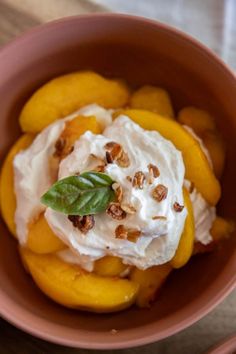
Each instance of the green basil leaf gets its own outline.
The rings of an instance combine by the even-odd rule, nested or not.
[[[58,181],[41,197],[41,202],[52,209],[68,215],[78,215],[82,216],[92,214],[96,214],[105,211],[110,202],[115,199],[115,194],[111,186],[114,182],[109,176],[103,173],[95,172],[85,172],[78,176],[70,176]]]

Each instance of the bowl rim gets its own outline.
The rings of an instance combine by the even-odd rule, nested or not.
[[[235,351],[236,347],[236,334],[234,334],[232,335],[227,337],[219,342],[208,350],[206,354],[231,354],[234,349]]]
[[[156,332],[154,328],[155,322],[151,324],[142,326],[143,328],[150,329],[150,335],[145,332],[144,336],[135,337],[135,329],[131,329],[123,330],[134,334],[132,338],[120,341],[116,341],[113,335],[114,341],[110,342],[93,341],[80,338],[77,340],[60,337],[54,334],[50,334],[47,320],[36,317],[40,328],[32,327],[33,320],[36,316],[31,314],[7,296],[1,288],[0,291],[0,316],[16,327],[24,331],[41,339],[54,343],[78,348],[93,349],[121,349],[134,347],[152,343],[173,335],[190,326],[202,318],[216,307],[232,290],[236,288],[236,272],[233,277],[212,297],[200,308],[189,316],[187,316],[178,322],[163,330]],[[24,42],[29,40],[36,35],[44,33],[55,27],[83,20],[91,20],[98,19],[102,21],[111,18],[115,20],[123,20],[135,23],[145,24],[164,32],[170,33],[175,37],[189,43],[203,55],[208,57],[218,65],[219,69],[225,73],[232,82],[236,83],[236,75],[213,51],[197,40],[180,30],[152,19],[143,17],[119,13],[106,13],[100,12],[98,13],[70,16],[45,23],[34,27],[12,40],[0,49],[0,59],[11,50],[21,46]],[[53,324],[52,327],[58,326],[57,324]],[[18,317],[14,317],[17,311]],[[27,324],[26,317],[29,323]]]

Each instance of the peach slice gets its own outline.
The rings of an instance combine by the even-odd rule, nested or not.
[[[14,220],[14,216],[16,208],[16,200],[14,190],[14,177],[13,164],[13,160],[16,154],[22,150],[26,149],[32,142],[35,136],[29,134],[25,134],[19,138],[11,148],[6,157],[2,167],[0,181],[0,198],[1,210],[2,216],[9,229],[13,235],[16,235],[16,229]]]
[[[71,149],[78,138],[88,130],[95,134],[98,134],[102,132],[99,124],[97,121],[95,116],[88,116],[86,117],[82,116],[78,116],[71,120],[66,122],[65,127],[60,137],[60,139],[63,143],[62,149],[61,149],[60,153],[60,157],[64,157],[69,153],[71,152]]]
[[[84,271],[79,266],[66,263],[53,254],[45,255],[38,255],[23,247],[20,251],[23,262],[26,266],[38,287],[49,297],[60,304],[70,308],[81,309],[96,312],[112,312],[124,309],[132,305],[136,298],[139,286],[133,281],[116,277],[102,277],[95,274]]]
[[[171,102],[170,97],[167,91],[162,88],[157,87],[153,86],[145,85],[136,91],[131,95],[130,104],[131,108],[139,109],[143,109],[155,112],[166,117],[173,119],[174,114]]]
[[[214,241],[218,241],[223,239],[229,237],[232,232],[233,232],[235,227],[233,222],[225,219],[219,216],[217,216],[213,223],[212,227],[210,231],[211,234]]]
[[[225,147],[222,140],[221,136],[217,130],[214,118],[207,112],[203,110],[198,109],[194,107],[186,107],[179,112],[178,119],[181,124],[184,124],[192,128],[194,131],[203,141],[210,154],[212,160],[214,171],[217,177],[220,178],[222,174],[224,166],[225,160]]]
[[[26,247],[27,247],[32,251],[39,254],[43,254],[60,251],[61,250],[65,248],[66,248],[66,246],[53,232],[49,226],[44,216],[43,212],[36,221],[29,226],[29,230],[28,235]]]
[[[110,80],[90,71],[84,71],[80,72],[76,72],[57,77],[46,83],[35,92],[25,104],[20,115],[20,123],[21,127],[24,132],[39,132],[54,121],[58,119],[66,116],[84,106],[89,104],[96,103],[106,108],[118,108],[123,106],[129,101],[129,91],[126,85],[121,80]]]
[[[162,285],[170,273],[172,269],[171,265],[168,263],[161,265],[152,267],[145,270],[141,270],[137,268],[133,269],[130,276],[131,280],[139,285],[139,289],[138,294],[136,301],[137,306],[141,308],[145,307],[149,307],[151,302],[155,299],[155,295]]]
[[[194,183],[195,187],[202,195],[205,200],[211,205],[216,205],[221,195],[221,188],[219,183],[210,167],[206,157],[197,141],[178,123],[173,120],[171,120],[154,113],[142,110],[125,110],[121,112],[129,117],[146,130],[156,130],[165,138],[171,141],[182,153],[186,171],[185,172],[185,178]]]
[[[183,190],[184,198],[184,203],[187,209],[188,213],[186,219],[184,228],[178,247],[174,256],[170,262],[174,269],[175,268],[179,268],[185,265],[189,260],[192,254],[193,250],[195,235],[195,228],[193,210],[191,201],[189,195],[188,191],[184,188]]]
[[[210,232],[213,239],[214,240],[210,243],[206,245],[199,243],[201,242],[195,242],[194,247],[193,254],[195,255],[196,254],[210,252],[212,251],[219,241],[229,237],[232,232],[234,231],[235,227],[234,223],[219,216],[217,216],[212,225]]]
[[[120,274],[124,272],[128,267],[127,265],[123,264],[121,258],[112,256],[106,256],[96,261],[94,267],[94,272],[99,275],[102,276],[106,276],[111,277],[116,276],[120,276]]]

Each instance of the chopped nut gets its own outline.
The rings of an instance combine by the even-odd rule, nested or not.
[[[143,185],[145,180],[145,176],[143,172],[141,171],[137,171],[139,172],[136,172],[133,178],[133,182],[132,183],[133,187],[141,189],[143,189]]]
[[[131,242],[136,242],[139,237],[140,237],[141,233],[141,231],[137,229],[128,229],[128,234],[127,239]]]
[[[122,149],[122,153],[121,156],[117,159],[117,163],[119,166],[124,168],[129,166],[130,165],[130,161],[127,153],[125,153]]]
[[[181,205],[177,202],[175,202],[173,206],[174,210],[177,212],[182,212],[183,208],[184,210],[184,205]]]
[[[72,223],[74,227],[78,228],[82,233],[86,234],[89,230],[93,228],[95,224],[94,216],[92,215],[79,216],[75,215],[69,215],[68,218]]]
[[[109,165],[109,163],[113,163],[113,161],[114,161],[112,156],[110,152],[108,151],[106,151],[106,161]]]
[[[121,186],[117,183],[113,183],[112,188],[115,192],[116,198],[119,203],[121,203],[123,196],[123,191]]]
[[[153,189],[152,193],[152,197],[157,201],[160,202],[165,199],[166,199],[168,191],[167,187],[163,186],[165,185],[159,184]]]
[[[153,216],[152,219],[155,220],[167,220],[167,217],[163,216]]]
[[[134,214],[136,211],[135,207],[130,204],[121,204],[121,206],[122,210],[123,210],[128,214]]]
[[[128,167],[130,163],[128,156],[128,154],[124,152],[124,151],[120,144],[114,142],[110,142],[106,144],[105,144],[104,148],[106,149],[106,157],[107,163],[111,163],[115,162],[121,167]]]
[[[125,227],[123,226],[125,225],[120,225],[116,227],[115,232],[115,237],[121,239],[126,239],[128,234],[128,233]]]
[[[131,242],[136,242],[138,237],[141,235],[141,231],[137,229],[124,228],[126,227],[123,225],[119,225],[115,230],[115,237],[119,239],[126,239],[130,241]]]
[[[106,210],[107,214],[113,218],[117,220],[121,220],[125,218],[126,216],[126,212],[123,210],[122,209],[119,203],[111,202]]]
[[[126,179],[130,182],[132,182],[132,177],[130,176],[126,176]]]
[[[120,145],[115,142],[111,141],[111,142],[106,143],[104,147],[106,150],[111,151],[116,145]]]
[[[155,178],[157,178],[160,174],[158,167],[152,164],[149,164],[148,167],[149,172],[148,179],[148,183],[151,184],[153,183]]]

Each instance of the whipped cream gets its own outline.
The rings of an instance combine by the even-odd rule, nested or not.
[[[29,148],[21,152],[16,155],[13,162],[14,174],[14,188],[16,196],[17,204],[15,215],[15,220],[17,235],[20,243],[23,244],[27,242],[28,226],[39,214],[45,210],[45,206],[40,203],[40,198],[50,187],[57,179],[58,166],[54,164],[53,155],[55,148],[55,144],[65,127],[65,122],[74,119],[77,115],[89,116],[94,115],[102,127],[109,125],[112,121],[112,110],[107,110],[95,104],[84,107],[63,119],[57,121],[49,126],[40,133],[37,136]]]
[[[58,166],[51,164],[55,143],[61,134],[65,126],[65,122],[74,118],[78,115],[90,116],[94,114],[102,127],[107,127],[102,135],[97,135],[87,132],[76,142],[74,151],[65,159],[61,163],[59,167],[59,179],[79,171],[82,172],[93,168],[94,161],[89,158],[91,153],[103,158],[105,142],[115,141],[120,143],[129,156],[131,163],[128,168],[121,168],[114,163],[107,166],[106,172],[122,186],[124,194],[124,203],[132,204],[138,212],[119,222],[104,213],[95,216],[96,225],[86,236],[80,233],[65,216],[48,208],[45,215],[50,226],[58,237],[68,245],[69,249],[58,252],[58,256],[67,262],[80,264],[85,270],[92,271],[94,260],[109,254],[121,257],[124,263],[133,264],[140,268],[144,269],[156,264],[163,264],[172,258],[176,250],[183,229],[187,211],[185,209],[180,213],[176,213],[173,209],[173,202],[183,203],[182,189],[184,178],[184,167],[181,154],[172,143],[163,138],[159,133],[152,131],[145,131],[125,116],[119,117],[112,123],[112,110],[107,110],[94,104],[85,107],[65,118],[57,121],[49,126],[40,133],[29,148],[17,154],[14,160],[15,188],[17,206],[15,217],[18,238],[21,244],[27,242],[28,226],[41,212],[45,211],[45,206],[40,203],[40,197],[52,184],[57,179]],[[196,228],[196,240],[206,244],[212,240],[209,231],[215,216],[215,208],[210,207],[195,189],[190,195],[193,205]],[[160,169],[160,175],[151,186],[146,184],[144,190],[134,189],[126,178],[127,174],[132,177],[136,171],[142,171],[147,174],[147,166],[150,162]],[[143,233],[136,243],[125,240],[115,239],[114,230],[118,224],[123,224],[128,227],[138,227]],[[159,183],[168,187],[168,198],[159,203],[151,197],[151,191],[154,186]],[[153,220],[152,216],[166,216],[166,220]],[[185,181],[185,187],[190,185]]]
[[[125,219],[118,221],[105,213],[95,215],[95,226],[85,235],[72,225],[66,216],[47,207],[45,216],[52,230],[72,249],[80,255],[89,256],[94,260],[109,254],[123,258],[124,263],[134,265],[142,269],[155,265],[165,263],[171,259],[176,251],[186,218],[186,209],[179,213],[174,210],[173,205],[176,202],[183,205],[183,195],[182,191],[185,170],[181,152],[177,150],[171,142],[166,140],[157,131],[145,131],[141,127],[125,116],[119,116],[111,125],[106,128],[102,135],[95,135],[88,131],[75,143],[73,152],[62,161],[59,168],[59,179],[72,175],[79,171],[81,173],[92,169],[91,153],[101,158],[105,157],[105,144],[112,141],[119,143],[128,154],[131,163],[127,168],[123,168],[114,163],[107,165],[105,172],[113,179],[120,184],[123,190],[123,204],[130,204],[136,208],[136,214],[128,215]],[[148,166],[151,163],[159,167],[160,175],[151,185],[145,182],[144,189],[133,188],[131,183],[127,181],[127,176],[133,177],[137,171],[141,171],[148,175]],[[142,233],[136,243],[127,240],[115,238],[115,229],[120,223],[129,228],[138,228]],[[167,198],[159,203],[152,198],[152,191],[157,184],[162,184],[168,188]],[[167,220],[153,220],[153,216],[164,216]]]

